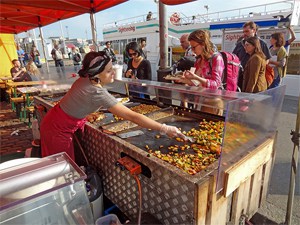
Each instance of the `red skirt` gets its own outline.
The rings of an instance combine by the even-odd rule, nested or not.
[[[78,119],[68,115],[62,110],[58,104],[48,112],[42,121],[40,130],[41,136],[42,157],[52,155],[57,153],[66,152],[74,161],[75,159],[73,141],[73,135],[77,129],[82,129],[87,119]]]

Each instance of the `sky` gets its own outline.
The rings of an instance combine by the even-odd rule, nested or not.
[[[103,11],[96,13],[95,16],[97,31],[97,40],[102,41],[104,36],[102,35],[103,27],[106,24],[132,17],[139,16],[146,14],[150,11],[157,13],[158,11],[158,4],[153,0],[129,0],[129,1]],[[246,7],[278,2],[283,2],[279,0],[253,0],[249,1],[243,0],[232,0],[228,1],[220,0],[198,0],[190,3],[173,6],[167,6],[167,14],[170,15],[175,12],[179,13],[183,16],[190,16],[209,13]],[[56,36],[61,36],[73,38],[91,39],[92,35],[91,30],[89,13],[62,21],[60,26],[59,22],[43,27],[43,33],[45,38]],[[33,38],[33,32],[26,32],[17,35],[21,38],[28,37]],[[38,37],[39,33],[39,29],[35,29],[36,36]],[[260,11],[262,11],[263,7],[259,7]],[[283,3],[279,5],[283,7]],[[287,4],[284,4],[286,8]],[[205,6],[209,6],[206,9]],[[61,27],[62,25],[62,33],[61,31]]]

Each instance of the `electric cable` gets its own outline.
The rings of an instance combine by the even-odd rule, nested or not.
[[[139,202],[138,217],[138,223],[136,224],[141,225],[141,218],[142,202],[142,190],[140,181],[137,175],[133,175],[133,177],[134,177],[136,181],[138,186],[139,198]]]

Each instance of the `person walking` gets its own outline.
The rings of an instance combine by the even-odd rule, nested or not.
[[[140,46],[141,50],[141,54],[144,59],[147,59],[147,53],[146,44],[147,44],[145,39],[141,39]]]
[[[106,43],[106,48],[103,49],[103,51],[105,51],[107,55],[111,58],[113,63],[115,63],[117,61],[114,51],[111,47],[111,43],[112,42],[108,41]]]
[[[98,52],[91,52],[86,55],[83,60],[83,67],[78,73],[80,77],[74,82],[71,88],[56,106],[49,111],[43,119],[41,123],[41,137],[42,155],[43,157],[62,152],[66,152],[75,161],[75,156],[73,144],[73,136],[76,130],[83,128],[86,121],[86,116],[93,112],[97,111],[101,108],[105,108],[113,114],[135,123],[142,127],[154,130],[160,131],[161,134],[167,135],[170,137],[178,137],[186,139],[177,127],[161,124],[141,114],[134,112],[116,100],[107,90],[104,86],[113,82],[115,74],[111,58],[103,51]]]
[[[57,44],[55,44],[54,47],[51,52],[52,57],[55,63],[56,70],[58,75],[60,79],[66,79],[66,75],[65,70],[63,59],[63,55]]]
[[[41,66],[40,58],[40,54],[36,47],[37,46],[32,46],[32,48],[30,54],[32,59],[36,65],[36,66],[40,68]]]
[[[21,64],[22,67],[25,67],[26,64],[24,59],[25,55],[25,51],[21,48],[20,44],[17,44],[17,51],[18,59]]]
[[[82,55],[80,53],[78,48],[76,47],[72,47],[72,50],[70,55],[72,60],[73,60],[74,70],[74,71],[76,74],[79,70],[81,66],[82,62]]]

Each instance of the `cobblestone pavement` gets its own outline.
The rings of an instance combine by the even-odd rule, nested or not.
[[[31,142],[33,138],[32,135],[32,130],[23,122],[19,120],[15,112],[12,111],[11,104],[5,102],[1,102],[0,115],[0,146],[1,144],[0,156],[10,153],[21,152],[25,152],[26,149],[31,147]]]

